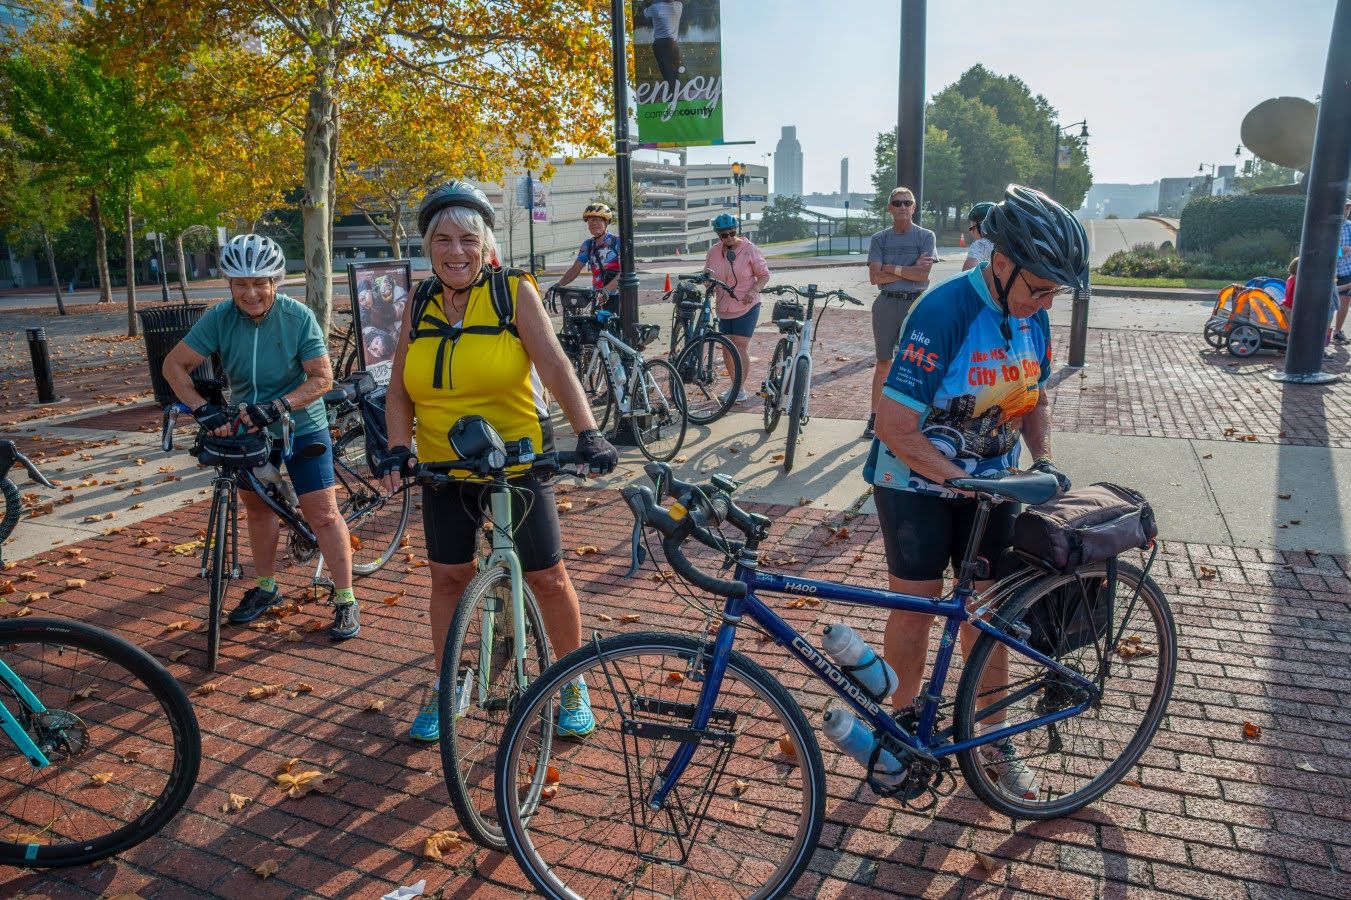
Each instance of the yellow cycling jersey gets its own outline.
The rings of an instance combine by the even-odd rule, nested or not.
[[[500,328],[501,320],[493,304],[487,277],[471,289],[462,322],[447,322],[439,283],[419,319],[412,329],[422,335],[408,344],[403,374],[404,385],[414,405],[417,457],[423,462],[442,462],[458,460],[449,443],[448,432],[460,418],[479,414],[508,442],[530,437],[537,453],[551,451],[553,444],[545,393],[526,351],[514,329]],[[511,325],[515,323],[520,276],[513,272],[506,278],[511,300]]]

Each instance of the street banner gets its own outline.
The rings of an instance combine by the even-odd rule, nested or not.
[[[358,360],[361,368],[369,372],[379,385],[387,385],[390,378],[396,345],[404,337],[400,325],[411,291],[411,261],[406,259],[348,263],[349,287]]]
[[[548,223],[548,188],[544,182],[536,181],[530,178],[530,201],[529,208],[532,221],[536,223]]]
[[[632,0],[633,40],[636,81],[634,92],[640,143],[646,147],[681,147],[723,144],[721,40],[720,33],[720,0]]]

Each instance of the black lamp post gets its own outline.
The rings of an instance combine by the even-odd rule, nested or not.
[[[748,176],[745,171],[745,166],[739,162],[735,162],[731,164],[732,179],[737,189],[738,228],[743,220],[742,209],[742,189],[747,180]]]
[[[1059,154],[1060,136],[1076,126],[1082,127],[1078,136],[1082,140],[1086,140],[1090,137],[1085,120],[1062,127],[1053,123],[1053,133],[1051,143],[1051,186],[1050,195],[1054,200],[1055,196],[1059,163]]]

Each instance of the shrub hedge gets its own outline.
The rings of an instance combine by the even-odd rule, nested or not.
[[[1260,276],[1284,276],[1289,259],[1223,259],[1204,253],[1194,253],[1184,257],[1169,253],[1162,253],[1148,245],[1139,245],[1130,251],[1119,251],[1108,257],[1098,269],[1101,274],[1121,277],[1142,278],[1186,278],[1243,281]]]
[[[1180,218],[1178,248],[1181,253],[1208,252],[1227,239],[1250,235],[1265,231],[1275,231],[1285,238],[1292,247],[1300,241],[1306,198],[1298,196],[1249,194],[1244,195],[1205,197],[1192,200],[1183,208]]]

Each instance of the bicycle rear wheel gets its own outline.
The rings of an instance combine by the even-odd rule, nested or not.
[[[684,440],[688,424],[686,396],[678,374],[670,362],[664,359],[656,359],[639,363],[642,367],[632,404],[631,420],[634,439],[644,456],[655,462],[669,461],[679,452]]]
[[[0,668],[0,701],[49,759],[50,766],[35,768],[21,755],[10,751],[0,757],[0,865],[55,867],[79,865],[118,854],[156,834],[180,810],[195,784],[201,757],[200,735],[193,709],[178,682],[148,654],[120,638],[93,626],[64,620],[26,619],[0,622],[0,658],[14,676]],[[47,708],[40,712],[23,700],[22,684]]]
[[[354,574],[368,575],[382,568],[399,548],[408,524],[412,503],[412,493],[406,490],[394,495],[386,495],[382,479],[370,471],[367,460],[364,425],[358,424],[346,430],[334,448],[335,475],[340,513],[348,524],[352,548],[352,570]]]
[[[801,428],[805,425],[807,398],[809,387],[809,364],[807,358],[796,359],[787,430],[787,439],[783,464],[785,473],[791,472],[795,461],[795,455],[800,435]]]
[[[495,791],[505,837],[514,857],[536,888],[548,897],[653,896],[676,898],[777,897],[787,893],[811,859],[824,816],[825,783],[821,757],[814,733],[792,698],[763,668],[740,653],[732,652],[709,728],[663,810],[653,812],[647,803],[657,775],[681,742],[670,739],[671,729],[688,728],[703,685],[712,646],[681,635],[631,632],[586,645],[553,665],[526,693],[508,725],[499,752]],[[583,741],[553,740],[555,696],[565,684],[580,677],[586,683],[597,728]],[[781,749],[786,741],[795,751],[790,757]]]
[[[514,647],[515,623],[511,614],[510,574],[496,566],[477,575],[467,587],[456,607],[441,668],[440,721],[442,726],[441,759],[450,797],[462,827],[478,843],[501,851],[507,847],[498,822],[493,790],[497,750],[502,740],[504,728],[521,695],[516,679]],[[552,660],[537,601],[527,584],[523,584],[526,619],[526,653],[524,668],[527,679],[533,682]],[[480,696],[479,679],[483,635],[489,627],[491,652],[486,693]]]
[[[732,342],[722,335],[706,334],[686,346],[677,359],[675,366],[683,383],[689,420],[697,424],[709,424],[719,419],[732,408],[742,387],[743,375],[740,356]],[[730,360],[730,371],[724,365]]]
[[[1137,567],[1119,561],[1112,615],[1083,646],[1071,647],[1064,627],[1048,656],[1100,684],[1101,701],[1075,716],[1010,737],[1015,758],[989,759],[977,748],[957,756],[965,779],[977,797],[989,807],[1015,819],[1046,819],[1063,817],[1091,803],[1122,779],[1149,745],[1167,708],[1176,669],[1176,633],[1172,615],[1161,589]],[[1079,705],[1084,699],[1077,685],[1026,656],[1009,651],[984,634],[975,643],[959,684],[954,713],[955,740],[964,741]],[[1062,576],[1049,575],[1029,582],[1002,605],[993,622],[1005,631],[1027,620],[1033,606],[1078,579],[1087,587],[1106,584],[1105,562]]]

